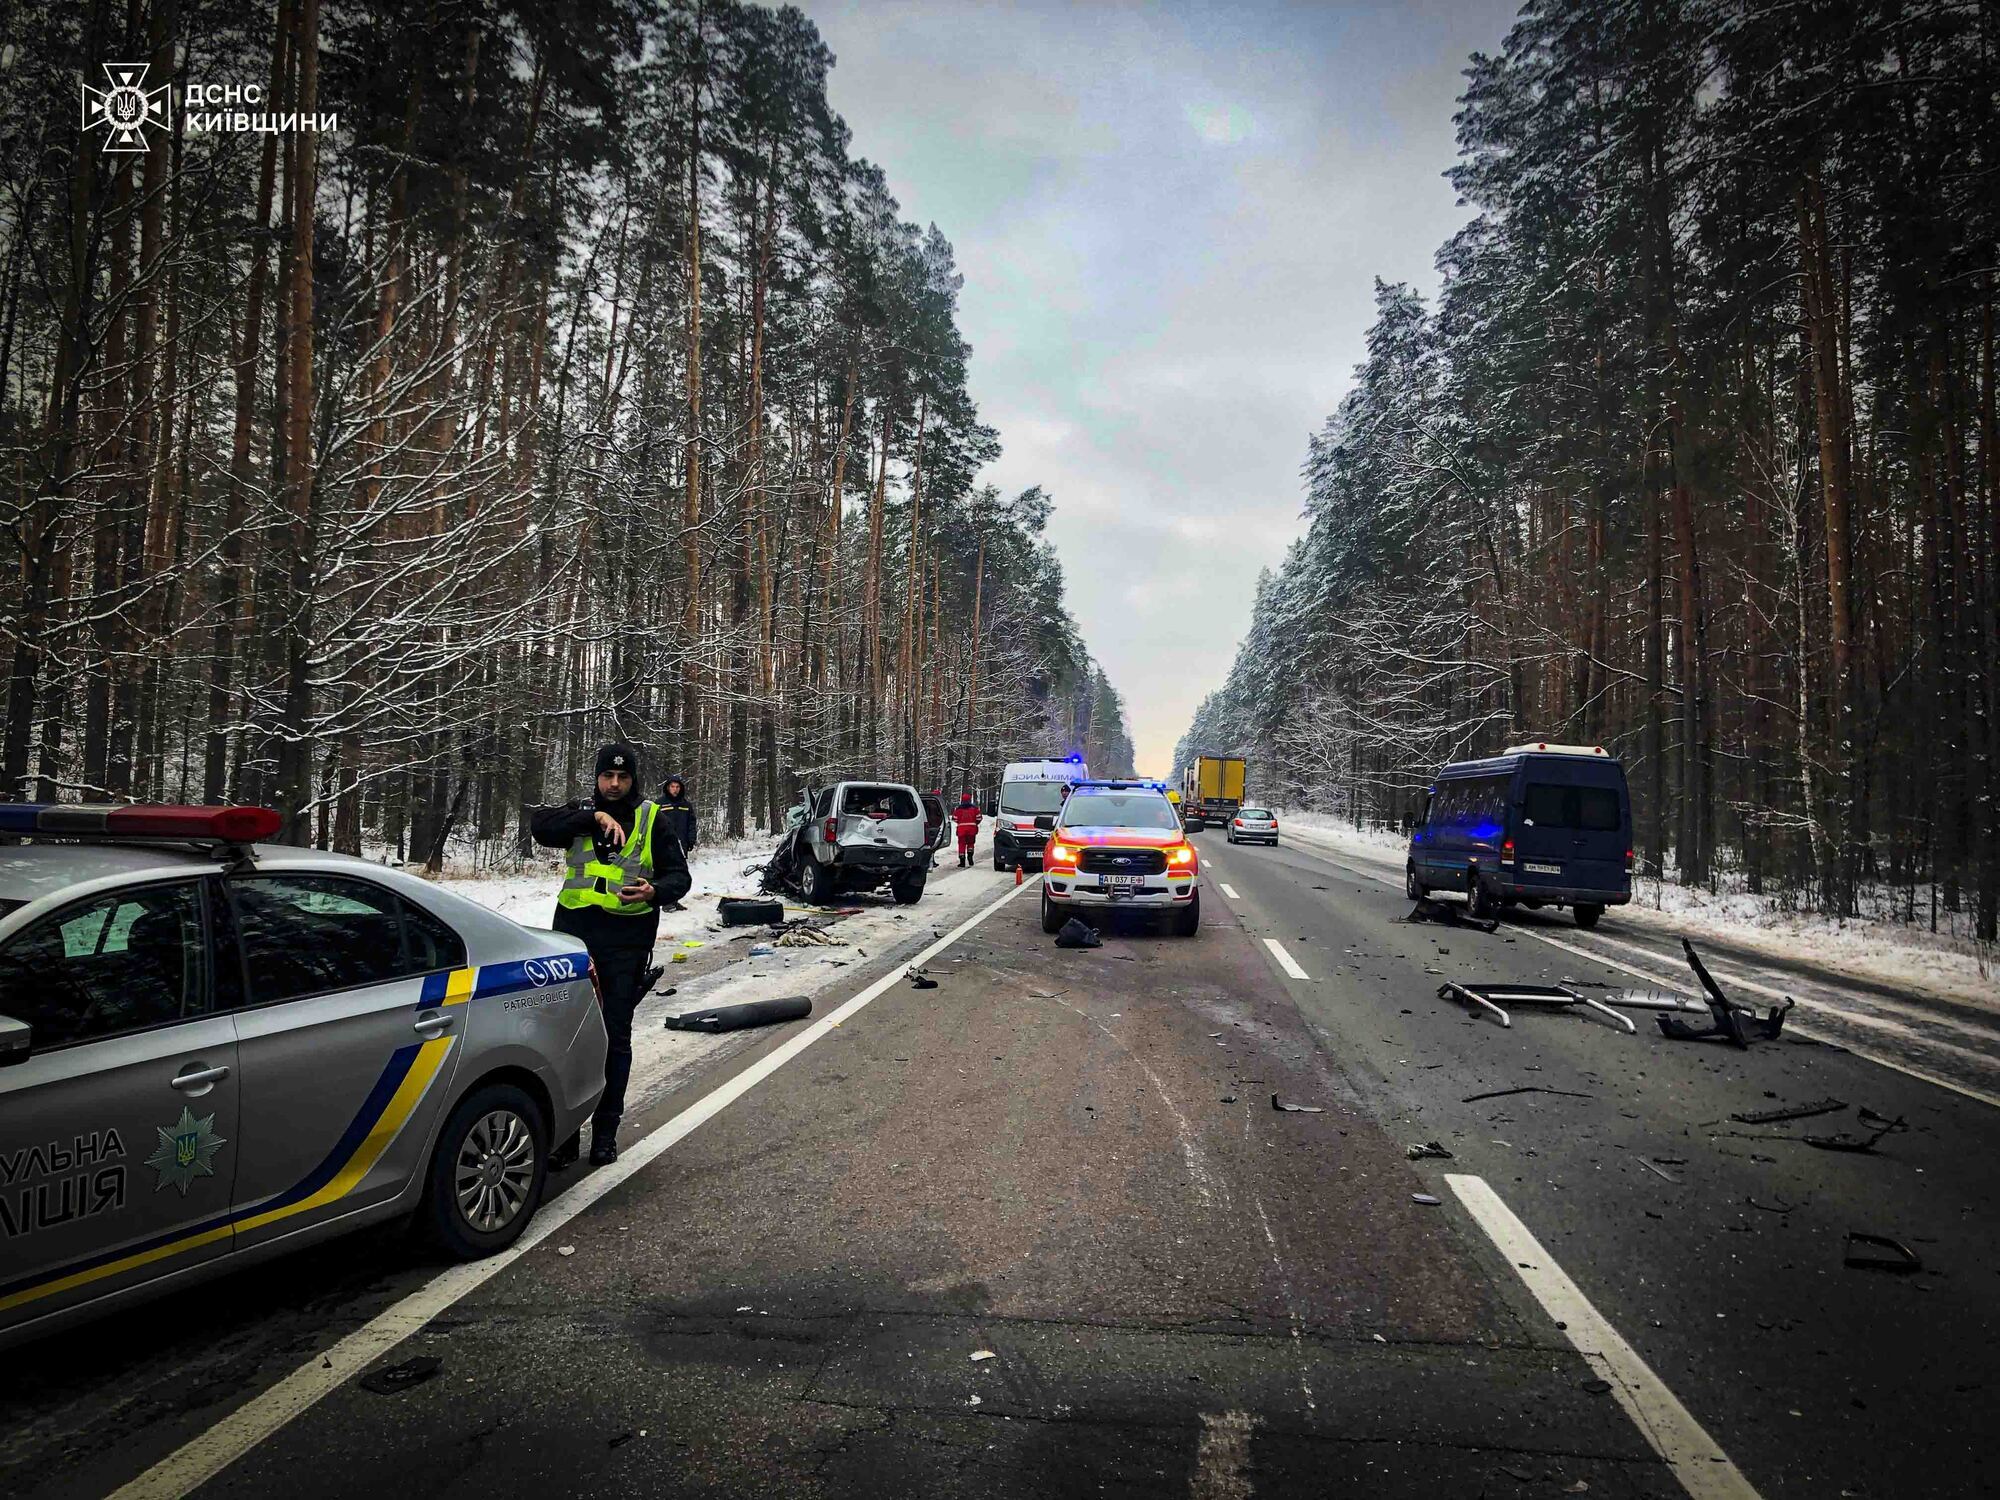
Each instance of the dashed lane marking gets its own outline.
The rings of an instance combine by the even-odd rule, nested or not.
[[[1226,897],[1232,900],[1236,900],[1240,899],[1238,893],[1232,886],[1225,882],[1219,882],[1220,888]]]
[[[1597,1310],[1482,1177],[1447,1173],[1445,1179],[1462,1204],[1518,1273],[1532,1295],[1600,1378],[1609,1383],[1614,1397],[1693,1500],[1759,1500],[1758,1492],[1635,1350]]]
[[[934,958],[1029,886],[1013,886],[905,964],[899,963],[861,992],[621,1152],[616,1163],[593,1171],[584,1181],[541,1209],[522,1238],[511,1248],[488,1259],[453,1266],[323,1352],[317,1352],[293,1372],[117,1491],[111,1500],[185,1496],[284,1427],[373,1361],[422,1329],[437,1316],[509,1266],[898,983],[906,970]]]
[[[1264,941],[1283,970],[1292,978],[1298,980],[1309,980],[1310,976],[1299,965],[1277,939],[1266,937]]]

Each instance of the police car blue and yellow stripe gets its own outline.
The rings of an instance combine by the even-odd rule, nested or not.
[[[253,1230],[332,1205],[352,1192],[401,1133],[432,1088],[456,1040],[447,1035],[397,1048],[333,1147],[309,1173],[278,1195],[235,1208],[199,1225],[177,1229],[152,1240],[123,1246],[0,1286],[0,1312],[109,1278],[227,1239],[240,1230]],[[588,954],[574,954],[438,972],[423,979],[418,1010],[435,1009],[581,979],[588,973]]]

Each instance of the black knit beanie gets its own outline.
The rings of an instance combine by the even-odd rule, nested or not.
[[[629,745],[621,741],[604,744],[597,753],[593,775],[600,775],[608,771],[622,771],[630,775],[636,784],[638,777],[638,762],[636,754]]]

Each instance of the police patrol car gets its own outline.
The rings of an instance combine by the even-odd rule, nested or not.
[[[441,1248],[466,1259],[497,1252],[519,1238],[542,1199],[546,1155],[590,1114],[602,1089],[606,1038],[588,957],[572,939],[523,927],[422,880],[360,860],[256,842],[279,831],[279,814],[263,808],[111,807],[0,804],[0,1344],[38,1335],[76,1317],[390,1217],[416,1213]]]

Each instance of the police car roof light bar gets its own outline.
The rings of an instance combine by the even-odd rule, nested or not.
[[[244,845],[273,837],[283,826],[282,814],[270,808],[233,806],[59,804],[0,804],[0,834],[104,840],[155,840]]]

